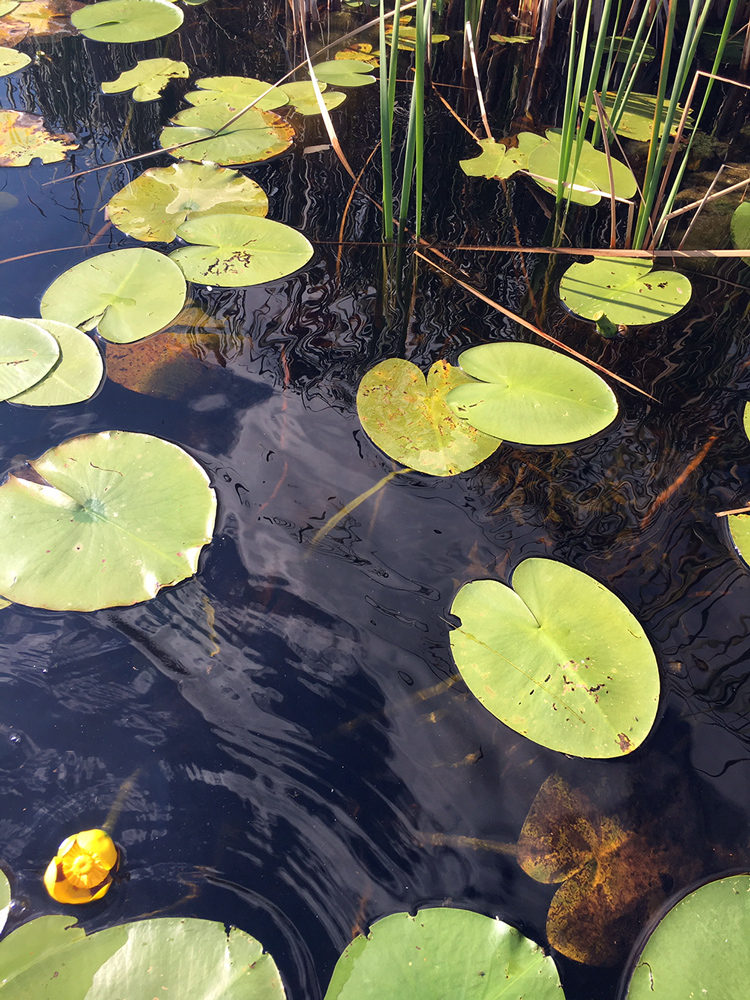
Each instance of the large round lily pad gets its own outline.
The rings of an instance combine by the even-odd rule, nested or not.
[[[197,161],[209,160],[222,165],[241,164],[265,160],[284,152],[288,149],[294,139],[294,129],[288,122],[271,112],[251,108],[229,127],[223,128],[233,117],[237,109],[218,100],[182,110],[174,118],[175,126],[163,129],[159,139],[161,146],[167,148],[184,143],[191,143],[172,154],[181,158]]]
[[[675,271],[654,271],[648,261],[636,258],[622,258],[616,259],[597,258],[586,263],[574,263],[567,269],[560,282],[560,298],[573,313],[586,319],[598,321],[604,316],[614,324],[641,325],[660,322],[676,314],[689,302],[693,288],[687,277]]]
[[[439,476],[452,476],[472,468],[488,458],[501,443],[497,438],[484,434],[456,416],[445,401],[446,394],[455,387],[471,380],[458,369],[441,360],[433,364],[426,378],[419,368],[408,361],[393,358],[383,361],[365,375],[360,383],[357,395],[358,414],[364,430],[377,446],[392,458],[409,468]]]
[[[618,411],[617,400],[609,386],[592,370],[572,358],[539,346],[520,343],[495,343],[472,348],[460,355],[459,364],[467,374],[482,381],[464,384],[452,390],[447,397],[447,403],[457,415],[485,433],[517,443],[531,445],[554,445],[575,442],[601,431],[613,421]]]
[[[565,180],[568,187],[564,190],[565,196],[570,190],[570,200],[575,203],[590,206],[598,204],[603,196],[610,197],[611,185],[608,159],[604,153],[596,149],[588,142],[584,140],[577,170],[573,178],[573,168],[575,164],[575,149],[572,154]],[[556,195],[561,142],[560,134],[548,131],[546,137],[547,141],[536,146],[530,153],[528,159],[528,170],[536,182],[546,190]],[[612,156],[611,165],[615,196],[628,200],[636,194],[637,186],[633,172],[624,164]]]
[[[241,287],[269,282],[288,275],[300,268],[312,257],[313,248],[302,234],[286,225],[263,218],[230,213],[191,219],[179,227],[176,234],[192,245],[175,250],[170,256],[181,268],[190,281],[200,284],[227,287]]]
[[[184,16],[181,8],[167,0],[100,0],[95,3],[89,4],[74,12],[71,17],[72,24],[85,36],[96,41],[115,43],[132,43],[158,38],[175,31],[182,24]]]
[[[471,911],[445,907],[418,910],[415,917],[408,913],[395,913],[373,923],[368,936],[357,936],[338,959],[324,1000],[457,1000],[468,997],[486,1000],[565,1000],[553,959],[545,955],[541,948],[505,923]]]
[[[11,475],[0,488],[0,517],[5,528],[0,541],[0,594],[17,603],[56,610],[89,611],[112,606],[131,605],[151,598],[161,589],[195,574],[201,549],[212,537],[217,501],[203,468],[178,446],[150,435],[116,431],[74,437],[29,464],[37,477],[33,480]]]
[[[40,312],[44,318],[61,321],[86,331],[96,328],[104,338],[116,343],[130,343],[141,339],[161,329],[179,313],[185,300],[186,284],[182,272],[168,257],[146,248],[132,248],[105,253],[75,265],[57,278],[43,295]]]
[[[245,214],[264,217],[268,210],[268,200],[264,191],[256,182],[234,170],[212,164],[183,161],[171,166],[147,170],[111,198],[106,209],[109,218],[115,226],[134,238],[145,241],[173,242],[177,228],[188,219],[226,213]]]
[[[55,321],[40,319],[29,320],[53,336],[59,345],[60,357],[48,374],[30,388],[10,399],[14,403],[31,406],[51,406],[68,405],[84,401],[94,395],[103,378],[104,366],[100,352],[92,339],[75,327]]]
[[[550,749],[580,757],[607,758],[628,754],[643,742],[653,725],[658,705],[660,685],[655,655],[641,625],[614,593],[583,572],[551,559],[531,558],[521,563],[512,576],[513,589],[495,580],[475,580],[461,588],[450,609],[462,622],[451,634],[451,648],[462,677],[480,702],[495,716],[518,733]]]
[[[54,336],[34,322],[0,315],[0,400],[8,399],[33,386],[46,376],[56,364],[60,356],[60,347]]]
[[[679,901],[656,926],[641,953],[632,975],[627,994],[627,1000],[686,1000],[690,998],[705,1000],[739,1000],[747,995],[747,985],[750,980],[750,874],[740,874],[719,879],[702,886]]]
[[[206,998],[213,1000],[283,1000],[285,994],[277,967],[258,941],[238,928],[227,929],[222,923],[192,918],[165,917],[132,922],[86,935],[70,916],[41,916],[21,926],[0,942],[4,1000],[28,1000],[32,997],[71,1000],[110,1000],[126,996],[131,1000],[149,1000],[153,997]]]

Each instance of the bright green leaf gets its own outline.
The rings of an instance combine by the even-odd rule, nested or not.
[[[642,743],[654,723],[659,699],[659,673],[654,653],[641,625],[614,594],[587,574],[552,559],[533,558],[523,561],[512,575],[512,588],[494,580],[476,580],[461,588],[450,609],[462,622],[450,635],[451,649],[462,678],[481,703],[511,729],[545,747],[578,757],[611,758],[628,754]]]
[[[165,168],[153,168],[146,171],[111,198],[106,209],[109,218],[116,227],[134,238],[145,241],[172,242],[180,225],[189,219],[218,214],[232,213],[265,216],[268,210],[268,200],[265,193],[257,183],[236,171],[211,164],[182,161]]]
[[[10,910],[11,896],[11,888],[8,880],[4,873],[0,870],[0,933],[6,924]],[[9,602],[4,602],[2,606],[8,606]]]
[[[133,69],[125,71],[114,81],[101,83],[101,90],[108,95],[133,90],[133,100],[140,102],[146,102],[158,99],[169,81],[174,78],[188,78],[190,71],[186,63],[166,58],[157,58],[139,61]]]
[[[188,93],[185,98],[190,103],[196,106],[217,102],[227,104],[233,114],[260,98],[254,107],[260,110],[275,110],[287,104],[287,84],[282,88],[274,87],[263,81],[253,78],[233,76],[200,78],[195,84],[199,89]]]
[[[607,157],[604,153],[597,150],[588,142],[584,140],[580,159],[572,186],[571,199],[574,203],[591,206],[598,204],[602,197],[610,197],[610,177]],[[538,145],[529,155],[528,170],[539,186],[556,194],[561,142],[560,134],[548,131],[546,141]],[[611,163],[615,195],[624,199],[632,198],[637,189],[635,177],[627,166],[613,157]],[[566,180],[565,192],[571,187],[575,155],[573,150]]]
[[[432,365],[426,379],[420,369],[408,361],[393,358],[382,362],[368,372],[360,383],[357,395],[358,414],[364,430],[374,443],[388,455],[408,468],[438,476],[452,476],[472,468],[488,458],[501,443],[498,439],[482,433],[456,417],[445,402],[446,394],[455,387],[470,381],[459,369],[441,360]]]
[[[130,343],[141,339],[163,328],[178,314],[184,302],[186,287],[183,275],[168,257],[145,248],[131,248],[102,254],[76,265],[58,277],[46,291],[41,301],[41,313],[44,318],[57,320],[87,331],[97,328],[102,337],[116,343]]]
[[[587,438],[608,426],[618,414],[617,401],[611,389],[595,372],[574,359],[543,347],[520,343],[495,343],[472,348],[460,355],[459,364],[466,373],[479,381],[460,386],[450,392],[446,400],[455,413],[483,432],[518,444],[535,445],[567,444]]]
[[[315,76],[318,80],[334,86],[347,87],[361,87],[375,82],[375,78],[371,73],[372,67],[361,61],[350,59],[335,59],[314,65]]]
[[[0,536],[0,592],[5,598],[29,606],[60,610],[90,611],[106,607],[130,605],[152,598],[159,590],[195,574],[202,547],[211,540],[216,512],[215,494],[202,467],[178,446],[153,436],[119,431],[108,431],[73,438],[28,464],[41,481],[10,476],[0,488],[0,517],[7,530]]]
[[[373,923],[367,936],[357,936],[338,959],[324,1000],[457,1000],[470,997],[477,1000],[565,1000],[553,959],[545,955],[541,948],[505,923],[468,910],[440,907],[419,910],[414,917],[408,913],[394,913]]]
[[[182,24],[184,15],[181,9],[167,0],[100,0],[75,11],[71,16],[72,24],[85,36],[96,41],[115,43],[132,43],[158,38],[175,31]]]
[[[164,128],[160,136],[160,143],[163,148],[186,142],[192,143],[171,155],[199,162],[207,159],[223,165],[242,164],[264,160],[286,151],[294,139],[294,129],[289,123],[273,113],[252,108],[228,128],[222,128],[236,113],[220,99],[195,107],[188,108],[178,113],[174,119],[176,126]]]
[[[288,226],[267,219],[235,214],[225,214],[192,219],[180,226],[177,235],[192,245],[176,250],[170,256],[182,269],[189,281],[200,284],[224,287],[242,287],[270,282],[289,275],[307,263],[313,254],[313,248],[302,234]]]
[[[731,238],[733,247],[739,250],[750,249],[750,202],[742,202],[733,213],[731,220]],[[742,258],[744,263],[750,266],[750,257]]]
[[[48,332],[34,322],[0,315],[0,400],[6,400],[33,386],[45,377],[59,360],[60,348],[55,338]]]
[[[30,388],[10,399],[14,403],[30,406],[51,406],[68,405],[87,400],[95,393],[103,378],[104,366],[100,352],[91,338],[75,327],[55,321],[41,319],[28,321],[37,325],[54,337],[60,348],[60,358],[48,374]]]
[[[559,291],[561,299],[572,312],[586,319],[597,321],[604,315],[611,323],[634,326],[660,322],[676,314],[689,302],[693,288],[687,277],[675,271],[652,271],[651,261],[635,258],[596,258],[588,263],[574,263],[567,269],[560,282]]]
[[[31,58],[26,54],[11,48],[0,47],[0,77],[6,76],[23,68],[31,63]]]
[[[312,116],[321,113],[312,83],[307,81],[298,83],[286,84],[284,89],[287,95],[289,104],[293,106],[298,113],[304,116]],[[327,84],[320,82],[319,87],[323,97],[323,103],[328,110],[334,109],[346,100],[346,95],[336,91],[325,92],[327,88]]]
[[[528,169],[528,155],[539,145],[545,142],[543,137],[530,133],[520,133],[517,137],[518,143],[517,147],[509,147],[492,139],[478,140],[482,153],[477,157],[460,161],[459,164],[464,173],[470,176],[504,179],[509,177],[515,172]]]
[[[615,130],[617,134],[639,141],[651,141],[656,113],[656,98],[652,95],[631,92],[621,112],[618,109],[618,118]],[[601,103],[607,116],[614,124],[613,115],[616,93],[608,92]],[[675,135],[683,108],[678,104],[675,121],[670,125],[670,134]],[[663,134],[667,111],[667,102],[665,102],[660,115],[659,135]],[[599,120],[596,108],[592,107],[589,116],[592,120]],[[693,122],[689,119],[689,125]]]

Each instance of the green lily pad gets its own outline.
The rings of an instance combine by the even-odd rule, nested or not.
[[[304,81],[299,83],[285,84],[284,88],[288,99],[288,103],[293,106],[298,113],[304,116],[313,116],[321,113],[317,98],[311,82]],[[327,84],[320,82],[319,86],[325,107],[329,110],[336,108],[346,100],[346,95],[336,91],[327,91]]]
[[[220,1000],[284,1000],[285,995],[277,967],[256,939],[236,928],[227,929],[221,923],[193,918],[158,918],[132,922],[86,935],[70,916],[42,916],[23,925],[0,942],[0,960],[3,970],[2,993],[7,1000],[27,1000],[31,997],[55,997],[67,1000],[111,1000],[115,997],[146,998],[166,996]]]
[[[57,278],[43,295],[40,314],[46,319],[58,320],[87,331],[97,328],[102,337],[116,343],[132,343],[164,328],[179,312],[185,300],[186,286],[182,273],[168,257],[145,248],[132,248],[105,253],[75,265]]]
[[[228,104],[232,115],[265,94],[254,107],[260,110],[275,110],[287,104],[287,85],[282,88],[274,87],[269,90],[270,84],[254,78],[231,76],[201,78],[195,82],[199,89],[188,93],[185,98],[190,103],[196,106],[218,102]]]
[[[589,142],[584,141],[580,159],[571,192],[571,202],[588,206],[597,205],[603,196],[610,197],[610,179],[607,158],[604,153],[597,150]],[[561,141],[560,134],[548,131],[546,135],[547,140],[531,151],[528,162],[528,170],[538,185],[554,194],[556,193]],[[632,198],[637,189],[635,177],[627,166],[613,157],[611,161],[614,192],[617,197],[627,199]],[[565,191],[570,188],[575,155],[572,151]]]
[[[198,162],[207,160],[224,165],[241,164],[265,160],[286,151],[294,140],[294,129],[288,122],[273,113],[252,108],[228,128],[223,128],[236,112],[229,106],[219,100],[181,111],[174,118],[175,126],[165,128],[160,135],[160,144],[164,148],[183,143],[191,143],[171,155]]]
[[[653,95],[631,92],[625,103],[615,129],[616,133],[635,140],[647,142],[651,139],[656,111],[656,99]],[[616,94],[609,91],[605,96],[602,102],[607,117],[612,120]],[[676,111],[676,117],[670,128],[670,135],[676,134],[678,124],[684,109],[678,104]],[[663,134],[667,112],[667,103],[662,106],[659,128],[659,135]],[[590,120],[599,120],[595,106],[589,112]],[[692,124],[692,119],[688,118],[688,124]]]
[[[26,54],[11,48],[0,47],[0,77],[6,76],[27,66],[31,63],[31,58]]]
[[[460,168],[469,176],[481,176],[489,178],[506,179],[519,170],[528,170],[528,157],[531,151],[545,142],[544,138],[532,133],[520,133],[517,137],[518,143],[517,147],[510,147],[491,139],[477,140],[483,152],[477,157],[459,161]]]
[[[633,47],[634,40],[626,36],[615,35],[613,36],[607,36],[605,40],[605,49],[615,48],[614,62],[626,62]],[[654,46],[647,42],[641,40],[636,47],[636,52],[635,59],[640,58],[642,63],[652,62],[656,54],[656,50]],[[593,50],[596,48],[596,40],[592,40],[589,47]]]
[[[732,542],[738,551],[743,560],[750,566],[750,514],[738,514],[734,515],[728,515],[726,519]]]
[[[252,216],[226,213],[222,215],[208,215],[185,222],[177,231],[178,236],[193,245],[176,250],[170,256],[182,269],[188,280],[200,284],[224,287],[242,287],[270,282],[286,276],[301,268],[313,256],[313,248],[304,236],[296,230],[277,222]]]
[[[596,258],[588,263],[574,263],[567,269],[560,282],[559,292],[562,300],[571,312],[586,319],[597,321],[604,316],[612,323],[634,326],[660,322],[676,314],[689,302],[693,288],[687,277],[675,271],[653,271],[650,261],[636,258]]]
[[[742,202],[733,213],[731,220],[731,238],[733,247],[739,250],[750,249],[750,202]],[[742,258],[744,263],[750,266],[750,257]]]
[[[6,400],[33,386],[45,377],[56,364],[60,356],[60,348],[55,338],[48,332],[34,322],[0,315],[0,400]]]
[[[482,433],[456,417],[445,401],[446,394],[457,386],[471,381],[459,369],[441,360],[433,364],[426,378],[418,367],[405,360],[393,358],[383,361],[366,373],[359,385],[357,396],[358,415],[366,433],[382,451],[408,468],[438,476],[452,476],[471,469],[489,457],[501,443],[497,438]]]
[[[750,951],[747,946],[750,929],[750,875],[743,873],[722,878],[705,884],[677,902],[660,921],[648,939],[639,957],[628,986],[627,1000],[685,1000],[692,997],[708,1000],[727,1000],[744,997],[750,975]]]
[[[609,386],[591,369],[570,357],[539,346],[520,343],[495,343],[472,348],[460,355],[459,364],[467,374],[480,381],[458,386],[448,394],[447,403],[456,414],[484,433],[520,444],[533,445],[558,445],[579,441],[601,431],[613,421],[618,411],[617,400]]]
[[[366,63],[353,59],[335,59],[314,65],[316,79],[335,86],[348,87],[360,87],[376,82],[376,78],[371,73],[372,67]]]
[[[115,43],[131,43],[155,39],[171,33],[181,26],[184,16],[182,10],[168,0],[100,0],[75,11],[71,16],[71,22],[84,36],[96,41]]]
[[[357,936],[338,959],[324,1000],[455,1000],[472,997],[482,1000],[564,1000],[554,961],[537,945],[505,923],[471,911],[443,907],[422,909],[413,916],[408,913],[394,913],[373,923],[367,936]]]
[[[583,572],[551,559],[531,558],[522,562],[513,573],[512,588],[494,580],[477,580],[462,586],[450,609],[462,622],[450,635],[451,649],[463,680],[485,708],[513,730],[547,748],[578,757],[611,758],[628,754],[641,744],[654,724],[659,698],[659,674],[654,652],[639,622],[612,592]]]
[[[101,90],[107,94],[120,93],[133,90],[133,99],[138,102],[146,102],[158,99],[170,80],[176,78],[187,78],[191,73],[186,63],[166,58],[155,58],[139,61],[133,69],[125,71],[114,81],[101,83]]]
[[[216,496],[201,465],[176,445],[153,436],[119,431],[108,431],[73,438],[29,463],[39,482],[12,475],[0,488],[0,514],[6,527],[0,542],[0,595],[21,604],[57,610],[93,611],[105,607],[131,605],[152,598],[159,590],[195,574],[202,547],[211,540],[216,512]]]
[[[87,400],[97,391],[104,374],[104,365],[100,352],[92,339],[74,326],[49,320],[28,320],[52,335],[59,345],[60,357],[49,373],[29,389],[10,399],[14,403],[31,406],[51,406],[68,405]]]
[[[7,921],[10,909],[11,897],[11,888],[8,880],[4,873],[0,870],[0,932],[2,931]]]
[[[268,210],[268,200],[265,193],[257,183],[236,171],[211,164],[182,161],[165,168],[153,168],[146,171],[111,198],[106,208],[108,217],[116,227],[134,238],[144,241],[173,242],[177,228],[188,219],[226,213],[245,214],[264,217]]]
[[[402,26],[399,29],[398,45],[397,46],[399,50],[413,52],[416,50],[416,43],[417,31],[416,27]],[[431,44],[438,44],[449,40],[450,36],[443,34],[432,34],[430,38]],[[386,44],[392,45],[393,28],[390,24],[386,29]]]

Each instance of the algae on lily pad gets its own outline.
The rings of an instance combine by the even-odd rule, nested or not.
[[[63,997],[67,1000],[111,1000],[115,997],[146,998],[168,996],[189,999],[210,997],[214,1000],[284,1000],[285,994],[276,963],[257,940],[234,926],[228,930],[223,923],[193,918],[163,917],[137,921],[86,934],[70,916],[41,916],[19,927],[0,941],[0,961],[3,971],[2,995],[9,1000],[28,1000],[32,997]]]
[[[233,213],[264,217],[268,210],[268,200],[264,191],[256,182],[234,170],[207,163],[181,161],[168,167],[147,170],[112,197],[106,207],[108,217],[116,227],[134,238],[145,241],[172,242],[180,225],[189,219],[210,215]]]
[[[46,319],[58,320],[87,331],[97,328],[101,336],[116,343],[130,343],[141,339],[163,328],[179,313],[185,300],[186,286],[182,272],[168,257],[146,248],[131,248],[104,253],[76,265],[59,276],[45,292],[41,304],[41,315]]]
[[[654,652],[639,622],[613,593],[585,573],[549,558],[527,558],[515,569],[510,587],[495,580],[475,580],[461,587],[450,610],[462,623],[449,635],[453,657],[466,684],[484,706],[511,729],[549,749],[579,757],[608,758],[629,754],[643,742],[655,721],[660,689],[659,673]]]
[[[517,135],[517,147],[507,146],[492,139],[477,140],[482,152],[478,157],[458,161],[462,171],[469,176],[481,176],[489,178],[506,179],[519,170],[528,170],[528,155],[538,146],[545,142],[544,138],[533,133],[524,132]]]
[[[34,480],[11,475],[0,488],[0,517],[5,527],[0,544],[0,595],[23,605],[59,610],[91,611],[106,607],[129,605],[150,599],[163,587],[172,585],[196,573],[200,551],[212,538],[217,502],[204,469],[179,446],[150,435],[116,431],[74,437],[29,463]]]
[[[321,113],[319,104],[312,83],[307,81],[297,83],[285,84],[284,89],[287,95],[288,103],[293,106],[296,112],[304,116],[313,116]],[[323,102],[327,110],[331,110],[337,107],[346,100],[346,95],[337,91],[327,91],[327,83],[319,82],[319,88],[322,94]]]
[[[60,357],[60,347],[56,339],[50,333],[34,322],[0,315],[0,400],[6,400],[35,385],[51,371]]]
[[[574,263],[565,272],[560,282],[559,291],[561,299],[572,312],[586,319],[598,321],[605,316],[611,323],[633,326],[660,322],[676,314],[689,302],[693,289],[688,278],[676,271],[653,271],[651,261],[635,258],[596,258],[588,263]]]
[[[257,100],[253,106],[259,110],[275,110],[287,104],[287,84],[280,88],[255,78],[232,76],[222,76],[220,77],[206,77],[196,80],[195,84],[198,89],[186,94],[185,100],[196,106],[219,102],[228,105],[231,111],[237,111]]]
[[[371,74],[372,67],[357,59],[346,58],[348,59],[336,59],[315,64],[313,68],[317,79],[333,86],[350,87],[361,87],[375,82],[375,76]]]
[[[364,430],[374,443],[390,457],[411,469],[438,476],[452,476],[471,469],[489,457],[501,443],[497,438],[483,433],[457,417],[446,403],[445,396],[452,389],[471,380],[458,369],[441,360],[432,365],[426,379],[420,368],[405,360],[393,358],[383,361],[366,373],[359,385],[357,396],[357,411]]]
[[[472,911],[448,907],[423,908],[413,916],[409,913],[394,913],[372,923],[368,936],[356,936],[338,959],[324,1000],[455,1000],[470,997],[485,1000],[565,1000],[554,961],[537,945],[508,924]]]
[[[181,8],[167,0],[100,0],[76,11],[71,18],[72,23],[83,35],[95,41],[114,43],[134,43],[158,38],[171,33],[181,26],[184,16]]]
[[[703,1000],[733,1000],[745,997],[750,976],[750,874],[744,873],[721,878],[703,885],[678,901],[657,924],[638,957],[627,991],[626,1000],[683,1000],[694,997]]]
[[[604,153],[594,148],[588,141],[584,141],[578,166],[574,178],[572,173],[575,163],[575,146],[572,152],[563,193],[567,197],[569,191],[571,202],[588,206],[598,205],[602,197],[610,197],[610,178],[608,158]],[[547,131],[546,140],[531,151],[528,161],[528,171],[539,186],[556,195],[561,143],[561,137],[557,132]],[[636,179],[630,169],[616,158],[610,159],[615,196],[622,199],[631,199],[637,191]]]
[[[11,48],[0,47],[0,77],[6,76],[26,67],[31,63],[31,57],[26,54]]]
[[[93,396],[101,383],[104,373],[104,366],[100,352],[92,339],[77,328],[64,323],[42,319],[27,321],[40,327],[54,337],[60,348],[60,357],[48,374],[30,388],[11,398],[13,403],[31,406],[53,406],[68,405],[84,401]]]
[[[232,124],[224,128],[234,115],[233,108],[218,100],[180,111],[173,119],[175,125],[162,130],[158,141],[164,149],[183,143],[191,143],[171,155],[198,162],[208,160],[223,165],[242,164],[264,160],[285,152],[291,144],[295,134],[292,126],[276,114],[251,108]]]
[[[132,98],[138,102],[148,102],[158,99],[171,79],[189,77],[190,71],[186,63],[166,58],[140,60],[133,69],[123,71],[115,81],[101,83],[102,93],[113,94],[133,90]]]
[[[191,245],[176,250],[169,256],[183,271],[188,280],[200,284],[224,287],[242,287],[270,282],[291,274],[309,261],[313,254],[313,248],[301,233],[281,223],[253,216],[227,213],[190,219],[179,227],[177,235]]]
[[[28,113],[9,110],[0,110],[0,167],[6,166],[19,167],[28,165],[37,157],[44,163],[50,163],[65,159],[66,152],[79,148],[75,136],[69,133],[53,134],[45,130],[42,117]]]
[[[540,346],[511,342],[482,345],[465,351],[459,356],[459,363],[464,372],[478,381],[472,381],[451,390],[446,401],[456,414],[484,433],[519,444],[534,445],[555,445],[572,443],[591,436],[606,428],[616,417],[618,410],[616,397],[605,381],[589,368],[572,358]]]

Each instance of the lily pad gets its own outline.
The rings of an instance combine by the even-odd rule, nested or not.
[[[357,59],[336,59],[313,65],[316,79],[335,86],[348,87],[360,87],[376,82],[376,78],[371,73],[371,66]]]
[[[193,918],[156,918],[129,923],[86,935],[70,916],[42,916],[23,925],[0,942],[0,957],[4,979],[2,989],[7,1000],[27,1000],[31,997],[63,997],[67,1000],[110,1000],[114,997],[148,998],[165,995],[186,998],[210,997],[214,1000],[283,1000],[285,994],[277,967],[256,939],[236,928],[226,929],[225,924]]]
[[[617,400],[609,386],[593,371],[574,359],[543,347],[520,343],[495,343],[472,348],[460,354],[459,363],[465,373],[478,380],[452,389],[446,401],[456,414],[484,433],[520,444],[533,445],[558,445],[579,441],[601,431],[613,421],[618,411]]]
[[[106,209],[108,217],[116,227],[134,238],[145,241],[173,242],[177,228],[189,219],[225,213],[245,214],[264,217],[268,210],[268,200],[265,193],[257,183],[236,171],[211,164],[182,161],[171,166],[147,170],[110,199]]]
[[[626,62],[633,47],[634,39],[619,35],[607,36],[604,43],[607,50],[613,48],[615,51],[614,62]],[[639,59],[643,63],[652,62],[656,54],[655,46],[641,40],[636,47],[635,59]],[[596,48],[596,40],[592,40],[589,46],[592,50]]]
[[[0,0],[0,18],[14,11],[19,5],[19,0]]]
[[[133,90],[133,99],[138,102],[146,102],[158,99],[170,80],[176,78],[187,78],[191,73],[186,63],[166,58],[155,58],[139,61],[133,69],[125,71],[114,81],[101,83],[101,88],[104,93],[111,94]]]
[[[195,574],[202,547],[211,540],[216,512],[216,496],[202,467],[176,445],[153,436],[119,431],[107,431],[73,438],[29,463],[36,478],[31,480],[12,475],[0,488],[0,515],[6,528],[0,540],[0,592],[6,599],[29,606],[60,610],[92,611],[105,607],[131,605],[152,598],[159,590]]]
[[[11,16],[4,17],[0,23],[0,44],[14,45],[26,37],[44,38],[70,36],[78,33],[71,21],[71,15],[85,6],[75,0],[24,0],[13,11]]]
[[[416,27],[402,26],[399,29],[398,45],[397,46],[399,50],[413,52],[416,50],[416,43],[417,31]],[[432,44],[438,44],[449,40],[450,36],[443,34],[432,34],[430,40]],[[389,24],[386,28],[386,44],[392,45],[393,26]]]
[[[278,88],[258,79],[238,76],[203,77],[194,84],[200,89],[188,93],[185,98],[190,103],[196,106],[217,102],[228,104],[232,115],[257,99],[262,98],[253,106],[259,110],[275,110],[287,104],[287,86]]]
[[[100,0],[76,11],[71,18],[73,25],[84,35],[92,40],[113,43],[134,43],[158,38],[171,33],[181,26],[184,16],[181,8],[167,0]]]
[[[52,335],[59,345],[60,357],[49,373],[33,386],[18,395],[11,397],[12,402],[29,406],[53,406],[68,405],[84,401],[93,396],[101,383],[104,373],[104,367],[100,352],[92,339],[78,329],[67,324],[44,319],[28,320]]]
[[[730,533],[732,542],[746,564],[750,565],[750,514],[738,514],[734,515],[727,515],[726,520]]]
[[[379,53],[373,53],[373,46],[369,43],[352,43],[352,44],[337,52],[334,57],[335,60],[352,60],[361,61],[368,64],[374,68],[379,68]],[[349,5],[353,6],[362,6],[360,2]]]
[[[26,54],[11,48],[0,47],[0,77],[5,76],[24,68],[31,63],[31,58]]]
[[[578,204],[590,206],[598,204],[602,197],[610,197],[610,177],[607,158],[604,153],[597,150],[589,142],[584,141],[576,175],[572,177],[575,153],[572,153],[564,193],[571,189],[571,201]],[[546,134],[546,141],[538,145],[529,155],[528,170],[538,185],[556,195],[561,143],[560,135],[549,130]],[[625,199],[632,198],[637,189],[635,177],[627,166],[613,157],[611,163],[615,196]]]
[[[11,896],[11,888],[8,880],[4,873],[0,870],[0,933],[6,924],[10,910]]]
[[[52,335],[34,322],[0,315],[0,400],[6,400],[33,386],[46,376],[56,364],[60,356],[60,346]]]
[[[733,213],[731,220],[731,237],[733,248],[741,250],[750,249],[750,202],[742,202]],[[750,266],[750,257],[742,258],[744,263]]]
[[[79,147],[74,135],[69,133],[53,134],[44,129],[43,119],[37,115],[9,110],[0,110],[0,166],[20,167],[29,165],[33,160],[39,158],[44,163],[51,163],[64,159],[67,152]]]
[[[485,708],[516,732],[550,749],[578,757],[611,758],[629,754],[644,741],[654,723],[659,699],[659,673],[654,653],[641,625],[613,593],[583,572],[551,559],[531,558],[522,562],[513,573],[512,588],[494,580],[474,580],[461,588],[450,609],[462,622],[450,635],[453,656],[465,682]]]
[[[457,386],[471,381],[459,369],[443,361],[433,364],[426,378],[418,367],[408,361],[393,358],[383,361],[365,375],[360,383],[357,395],[358,416],[366,433],[377,446],[392,458],[408,468],[438,476],[452,476],[471,469],[489,457],[501,443],[497,438],[482,433],[455,416],[445,401],[446,394]]]
[[[649,94],[631,92],[622,109],[617,111],[619,118],[615,129],[616,133],[635,140],[647,142],[651,140],[656,114],[656,98]],[[608,92],[602,101],[604,111],[611,121],[615,105],[616,93]],[[676,111],[676,117],[670,128],[670,135],[676,134],[679,121],[684,109],[678,104]],[[662,106],[659,125],[659,135],[661,136],[664,130],[667,112],[667,101]],[[593,120],[598,120],[598,115],[595,107],[590,110],[589,117]],[[688,118],[688,124],[692,124],[692,119]]]
[[[301,268],[313,256],[313,248],[304,236],[296,230],[277,222],[251,215],[225,214],[192,219],[182,224],[177,231],[178,236],[192,245],[174,251],[170,256],[182,269],[188,280],[200,284],[228,287],[242,287],[270,282],[286,276]]]
[[[304,81],[299,83],[285,84],[284,88],[288,99],[288,103],[293,106],[298,113],[304,116],[313,116],[321,113],[316,95],[312,83]],[[329,110],[336,108],[346,100],[346,95],[336,91],[327,91],[327,84],[320,82],[319,87],[321,91],[325,107]]]
[[[87,331],[97,328],[102,337],[116,343],[130,343],[141,339],[161,329],[178,314],[185,300],[186,284],[180,269],[167,257],[145,248],[132,248],[105,253],[75,265],[57,278],[43,295],[40,312],[44,318],[57,320]]]
[[[605,316],[611,323],[632,326],[661,322],[676,314],[689,302],[693,288],[687,277],[675,271],[653,271],[649,261],[636,258],[620,258],[616,259],[596,258],[588,263],[574,263],[567,269],[560,282],[560,298],[572,312],[586,319],[598,321]]]
[[[564,1000],[554,961],[538,946],[509,925],[478,913],[454,908],[423,908],[413,916],[408,913],[394,913],[373,923],[367,936],[357,936],[338,959],[324,1000],[454,1000],[471,997],[483,1000]]]
[[[165,128],[160,135],[160,144],[164,148],[187,142],[191,143],[171,155],[197,162],[207,160],[224,165],[241,164],[265,160],[286,151],[294,140],[294,129],[288,122],[273,113],[252,108],[233,124],[224,128],[235,112],[220,100],[180,111],[174,118],[175,126]]]
[[[722,878],[703,885],[676,903],[656,926],[640,954],[628,987],[627,1000],[684,1000],[693,996],[705,1000],[727,1000],[744,996],[750,976],[750,949],[746,946],[750,932],[750,874],[743,873]]]
[[[545,142],[544,138],[533,133],[524,132],[517,135],[517,147],[510,147],[491,139],[477,140],[483,152],[477,157],[459,161],[459,164],[464,173],[470,176],[481,176],[489,178],[506,179],[519,170],[528,170],[528,155],[541,144]]]

